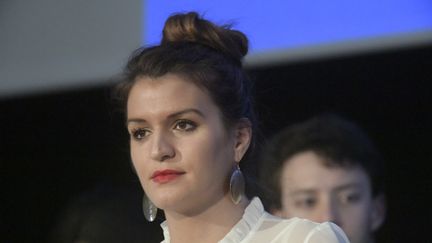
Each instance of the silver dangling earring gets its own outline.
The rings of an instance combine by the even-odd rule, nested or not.
[[[145,193],[144,193],[142,206],[144,215],[147,221],[152,222],[155,220],[157,213],[158,208],[154,205],[152,201],[147,197]]]
[[[230,179],[230,190],[231,198],[234,204],[238,204],[241,200],[243,196],[245,193],[245,182],[244,177],[240,169],[238,164],[237,163],[237,167],[233,172]]]

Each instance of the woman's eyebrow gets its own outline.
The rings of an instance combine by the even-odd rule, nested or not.
[[[145,119],[137,118],[133,118],[129,119],[125,122],[126,126],[126,127],[131,123],[146,123],[146,120]]]
[[[169,115],[168,118],[176,117],[187,113],[194,113],[204,118],[205,118],[205,116],[200,110],[193,108],[187,108],[189,109],[185,109],[174,113]]]
[[[171,119],[178,116],[189,113],[194,113],[204,118],[205,118],[205,115],[200,110],[193,108],[190,108],[175,112],[167,116],[168,119]],[[131,118],[126,121],[126,127],[131,123],[144,123],[148,122],[144,119],[140,118]]]

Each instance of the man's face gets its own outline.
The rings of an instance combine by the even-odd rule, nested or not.
[[[335,223],[343,229],[352,243],[365,243],[373,241],[372,232],[379,228],[383,221],[384,217],[384,203],[382,197],[373,198],[369,178],[362,168],[358,167],[327,167],[323,158],[319,157],[316,153],[310,151],[297,154],[285,161],[281,176],[281,200],[282,208],[273,212],[284,218],[299,217],[308,219],[318,222],[331,221]]]

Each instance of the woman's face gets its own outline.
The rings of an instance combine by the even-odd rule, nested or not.
[[[154,79],[146,77],[138,78],[130,92],[127,107],[127,127],[131,138],[130,143],[132,160],[142,185],[146,193],[157,207],[167,210],[190,214],[198,213],[224,197],[227,197],[227,182],[235,164],[243,155],[246,150],[241,148],[242,140],[237,139],[238,135],[235,130],[228,132],[222,121],[220,111],[205,91],[194,84],[175,75],[170,74]]]

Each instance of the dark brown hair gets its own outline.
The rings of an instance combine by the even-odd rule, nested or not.
[[[176,14],[169,17],[166,22],[163,31],[163,37],[159,45],[136,50],[131,57],[124,70],[124,81],[117,86],[117,96],[125,108],[129,93],[137,78],[144,77],[157,78],[169,74],[174,74],[194,83],[208,93],[220,110],[224,124],[228,128],[243,118],[250,119],[254,134],[256,130],[256,121],[251,98],[251,83],[242,66],[242,60],[248,51],[248,41],[244,33],[231,29],[229,25],[219,26],[209,21],[204,19],[194,12],[182,14]],[[245,160],[250,156],[254,143],[255,136],[252,136],[252,145],[245,156]],[[243,169],[244,163],[240,163]]]
[[[152,78],[160,77],[169,73],[179,75],[205,89],[220,109],[227,125],[240,119],[246,117],[254,123],[255,117],[252,106],[250,81],[242,68],[242,60],[248,50],[248,42],[246,36],[240,32],[229,28],[229,26],[218,26],[202,18],[194,12],[183,14],[175,14],[168,18],[163,29],[163,37],[160,45],[136,50],[132,55],[124,70],[124,81],[117,86],[117,98],[126,105],[129,92],[137,78],[145,76]]]
[[[322,158],[325,166],[347,168],[358,166],[363,169],[368,176],[371,183],[372,194],[374,197],[384,193],[384,164],[381,155],[365,132],[359,126],[352,122],[342,118],[334,114],[323,114],[312,118],[304,122],[295,124],[282,130],[270,139],[264,149],[260,159],[260,173],[259,178],[264,188],[263,197],[267,209],[281,209],[281,186],[280,179],[283,166],[287,160],[302,152],[312,151]]]

